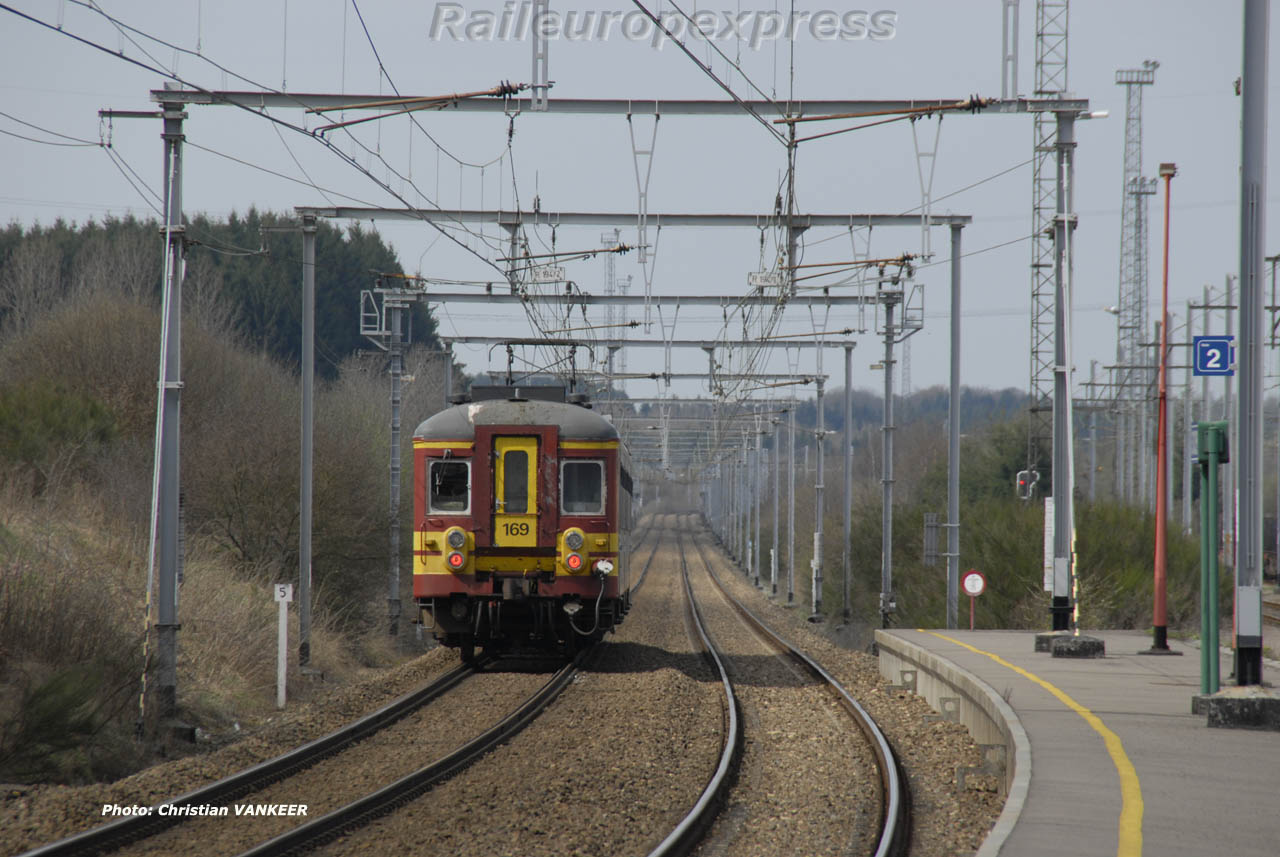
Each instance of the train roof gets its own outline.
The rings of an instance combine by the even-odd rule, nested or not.
[[[561,439],[616,441],[620,436],[615,426],[601,415],[578,405],[547,401],[502,399],[472,402],[450,407],[430,417],[417,427],[413,438],[424,440],[458,440],[474,438],[476,425],[556,425]]]

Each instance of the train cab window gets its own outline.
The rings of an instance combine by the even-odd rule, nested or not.
[[[561,481],[562,513],[567,514],[599,515],[604,513],[603,464],[599,461],[563,461],[561,469]]]
[[[503,512],[510,514],[525,514],[529,513],[528,480],[528,454],[522,450],[508,450],[503,457]]]
[[[431,461],[429,472],[429,508],[431,512],[456,513],[466,513],[469,509],[470,481],[470,462],[452,460],[450,461]]]

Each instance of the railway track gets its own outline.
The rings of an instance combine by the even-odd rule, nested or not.
[[[880,825],[870,852],[880,857],[905,854],[910,837],[909,804],[902,772],[889,744],[870,716],[826,670],[780,637],[727,591],[711,567],[696,536],[686,541],[683,531],[677,537],[689,614],[709,660],[714,664],[724,688],[727,723],[720,762],[695,807],[648,857],[689,854],[698,844],[731,853],[737,848],[735,822],[726,822],[727,831],[703,844],[702,839],[716,829],[717,819],[729,799],[728,795],[744,757],[741,703],[730,676],[735,659],[743,655],[725,655],[713,641],[703,609],[698,606],[688,563],[694,556],[720,595],[755,637],[766,641],[770,649],[786,659],[790,669],[819,684],[835,698],[870,746],[880,775]],[[758,710],[751,717],[762,734],[752,739],[757,746],[766,746],[780,724]],[[769,731],[763,724],[767,719],[775,728]]]
[[[537,692],[499,722],[476,738],[443,757],[386,786],[244,852],[240,857],[272,857],[316,848],[409,802],[465,768],[497,746],[521,731],[550,705],[574,679],[591,652],[586,649],[555,673]]]
[[[439,698],[476,672],[482,664],[478,663],[475,667],[461,666],[452,669],[423,687],[340,729],[283,754],[208,785],[156,805],[149,814],[123,818],[26,852],[19,857],[81,857],[107,853],[156,835],[185,821],[189,816],[169,813],[168,808],[178,809],[204,805],[218,806],[227,804],[307,769],[324,759],[344,751],[377,732],[390,726]]]
[[[542,688],[502,720],[481,735],[444,757],[376,791],[242,853],[241,857],[272,857],[316,848],[409,802],[465,768],[494,748],[517,734],[550,706],[565,688],[573,682],[593,653],[586,649],[555,673]],[[636,589],[642,584],[656,553],[654,544],[637,580]],[[652,532],[652,528],[647,528],[637,539],[637,549]]]
[[[152,806],[150,813],[123,818],[25,852],[21,857],[79,857],[110,853],[151,839],[199,817],[181,814],[186,807],[225,806],[297,775],[408,718],[495,662],[494,658],[480,658],[474,666],[457,666],[419,689],[342,728],[302,746],[193,791]],[[372,795],[305,825],[296,832],[284,835],[292,848],[306,841],[321,841],[380,813],[417,790],[417,794],[457,772],[493,746],[514,734],[541,711],[576,675],[580,659],[559,670],[545,686],[487,733],[430,765],[387,786],[380,798]],[[638,580],[642,582],[657,552],[652,523],[636,537],[635,554],[638,558],[647,552]],[[249,853],[282,853],[265,844]]]
[[[837,702],[844,713],[863,735],[874,757],[880,780],[880,823],[874,851],[875,857],[899,857],[906,854],[910,846],[911,826],[911,802],[904,769],[883,732],[868,712],[822,665],[787,641],[749,609],[729,591],[712,567],[698,541],[694,541],[694,549],[708,576],[718,591],[743,621],[781,655],[820,684]]]
[[[1264,623],[1280,626],[1280,596],[1273,596],[1271,597],[1264,597],[1262,603],[1262,613]]]
[[[742,795],[758,783],[759,759],[816,784],[819,819],[861,811],[857,841],[826,842],[821,849],[796,842],[803,853],[893,854],[872,841],[879,811],[875,792],[877,776],[868,751],[859,749],[859,794],[844,787],[843,771],[850,767],[839,745],[860,745],[832,698],[804,666],[778,667],[782,657],[764,648],[714,592],[704,569],[713,562],[724,583],[735,584],[710,544],[695,545],[689,532],[696,522],[656,517],[632,552],[633,583],[646,581],[644,597],[617,639],[588,651],[600,660],[589,669],[548,680],[544,672],[521,675],[498,662],[431,709],[375,737],[359,750],[327,760],[311,771],[268,787],[255,801],[308,800],[312,819],[205,819],[130,847],[130,856],[199,851],[211,857],[289,853],[330,841],[324,852],[335,856],[413,848],[424,830],[434,831],[433,847],[457,854],[654,853],[796,853],[783,838],[778,848],[763,852],[754,833],[725,840],[721,827],[768,822],[787,832],[813,824],[809,818],[771,818],[767,810],[745,809]],[[806,705],[839,736],[817,749],[828,768],[813,767],[791,751],[814,737],[807,726],[782,726],[804,733],[798,743],[760,729],[759,697],[776,693],[765,707]],[[536,681],[548,707],[560,689],[581,685],[541,716],[532,708],[512,716],[516,728],[488,743],[506,743],[462,776],[454,776],[487,750],[457,748],[534,690]],[[731,643],[723,671],[707,668],[715,659],[696,644],[680,619],[686,611],[702,611],[706,642]],[[715,702],[737,667],[744,636],[752,639],[744,672],[770,662],[775,678],[763,682],[748,673],[733,702]],[[518,741],[506,741],[521,725],[538,724]],[[778,781],[780,798],[793,787]]]
[[[389,735],[397,722],[422,731],[429,721],[415,723],[410,719],[432,702],[441,703],[448,692],[461,690],[464,680],[484,676],[500,684],[511,684],[512,674],[487,673],[485,667],[513,660],[482,659],[474,667],[458,666],[426,687],[333,734],[233,776],[160,805],[147,815],[124,820],[131,823],[107,825],[31,851],[21,857],[72,854],[100,854],[123,849],[128,853],[282,854],[313,848],[385,814],[459,772],[535,720],[574,679],[585,661],[593,655],[586,649],[571,662],[562,665],[547,681],[537,680],[537,690],[486,731],[414,771],[363,795],[356,784],[367,776],[361,756],[386,752],[385,746],[371,751],[355,745],[385,730]],[[351,792],[360,796],[312,820],[265,839],[244,851],[244,839],[254,842],[254,824],[275,827],[296,822],[296,818],[243,818],[228,826],[225,819],[160,815],[159,806],[225,805],[258,791],[267,794],[282,789],[314,807],[318,796],[311,791],[316,777],[309,769],[318,764],[337,764],[340,773],[330,791]],[[403,759],[410,750],[405,742],[396,742],[396,754]],[[298,778],[312,778],[311,788],[294,782]],[[190,821],[193,831],[176,827],[180,821]]]
[[[743,743],[738,700],[723,659],[708,634],[694,595],[683,548],[683,533],[677,530],[677,550],[680,556],[687,617],[695,630],[704,656],[718,676],[724,695],[725,725],[718,764],[693,807],[650,853],[647,857],[678,857],[692,853],[715,819],[735,776],[742,759]]]
[[[508,715],[485,732],[441,758],[377,790],[243,852],[239,857],[272,857],[316,849],[335,839],[407,804],[461,771],[520,732],[546,710],[579,675],[594,654],[591,648],[578,653],[574,659],[557,670],[546,683]],[[657,551],[656,539],[651,546],[634,588],[638,589],[645,579]],[[636,554],[654,531],[650,525],[636,539]]]

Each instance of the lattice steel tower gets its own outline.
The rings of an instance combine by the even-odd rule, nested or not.
[[[1148,433],[1148,402],[1153,373],[1141,344],[1148,333],[1148,288],[1147,269],[1148,199],[1156,190],[1156,180],[1142,177],[1142,87],[1153,84],[1158,61],[1145,60],[1141,69],[1124,69],[1116,71],[1115,82],[1126,89],[1126,109],[1120,247],[1119,298],[1117,308],[1117,344],[1114,395],[1117,415],[1116,486],[1119,499],[1132,500],[1136,486],[1141,497],[1146,498]]]
[[[1056,117],[1051,113],[1035,113],[1033,131],[1033,204],[1032,208],[1030,418],[1027,457],[1028,469],[1047,469],[1053,430],[1055,297],[1053,233],[1057,204],[1056,177]],[[1036,55],[1034,96],[1039,97],[1063,97],[1068,89],[1068,22],[1069,0],[1036,0]],[[1048,485],[1047,474],[1041,473],[1040,485]]]

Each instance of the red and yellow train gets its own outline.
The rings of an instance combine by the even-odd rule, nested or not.
[[[459,648],[465,661],[473,660],[477,646],[492,650],[557,646],[571,652],[584,642],[597,640],[621,621],[628,605],[631,582],[626,558],[632,488],[626,449],[612,423],[583,404],[565,402],[561,388],[474,388],[471,401],[449,408],[425,420],[415,431],[414,596],[420,619],[443,645]]]

